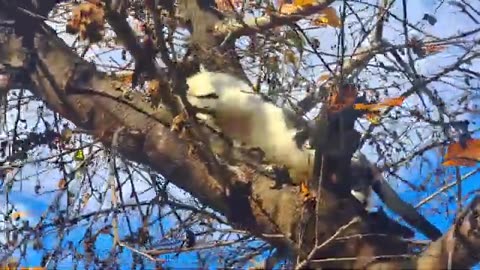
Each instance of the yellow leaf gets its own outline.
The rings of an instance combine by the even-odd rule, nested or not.
[[[151,94],[156,94],[158,91],[160,87],[160,83],[159,80],[156,79],[148,81],[147,88],[148,93]]]
[[[313,25],[323,27],[327,26],[338,27],[336,28],[341,27],[341,21],[337,14],[337,10],[331,7],[327,7],[321,11],[320,15],[318,16],[312,21]]]
[[[354,109],[359,110],[364,110],[372,112],[378,112],[382,109],[386,108],[387,107],[401,106],[403,102],[405,99],[405,97],[401,96],[400,97],[392,98],[385,99],[385,100],[379,103],[373,104],[369,104],[359,103],[354,105]]]
[[[300,186],[300,190],[301,194],[309,194],[309,190],[307,186],[303,181]]]
[[[371,104],[357,103],[358,104],[354,104],[354,109],[359,110],[371,110],[372,106]]]
[[[298,11],[302,9],[300,6],[297,6],[293,4],[283,4],[280,8],[279,12],[282,14],[286,14],[287,15],[298,12]]]
[[[294,52],[295,51],[290,50],[286,50],[284,54],[285,61],[288,63],[296,64],[298,60]]]
[[[18,220],[19,219],[27,216],[25,212],[20,211],[16,211],[18,212],[15,212],[11,214],[11,218],[14,220]]]
[[[310,201],[314,198],[311,193],[308,187],[305,182],[302,181],[300,185],[300,193],[303,198],[303,201],[304,203]]]
[[[76,151],[74,157],[75,160],[78,161],[83,161],[85,158],[84,153],[82,149],[80,149]]]
[[[294,5],[301,7],[307,6],[309,5],[313,5],[315,1],[316,0],[294,0]]]
[[[376,113],[368,113],[366,116],[367,120],[372,124],[374,125],[378,125],[380,122],[380,115]]]

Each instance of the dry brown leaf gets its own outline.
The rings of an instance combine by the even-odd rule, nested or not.
[[[57,187],[60,189],[65,189],[67,186],[67,180],[66,182],[65,178],[61,178],[57,184]]]
[[[319,15],[315,18],[313,19],[312,23],[313,25],[323,27],[330,26],[338,28],[341,27],[341,21],[337,13],[336,9],[332,7],[328,7],[324,9],[323,9]]]
[[[393,98],[389,98],[385,99],[382,103],[383,104],[390,107],[396,106],[400,106],[402,105],[405,98],[404,96],[400,96],[400,97]]]
[[[294,51],[289,49],[286,49],[284,53],[284,58],[287,63],[296,64],[298,62],[298,58],[296,56]]]
[[[104,25],[105,17],[104,11],[101,4],[96,4],[88,2],[84,2],[77,6],[72,9],[72,15],[69,19],[66,25],[66,29],[67,33],[74,34],[80,33],[81,39],[88,39],[92,42],[97,42],[101,40],[103,36]]]
[[[464,144],[459,142],[453,143],[448,146],[447,151],[444,157],[444,161],[441,165],[448,166],[475,166],[480,160],[480,139],[467,139]]]
[[[293,4],[283,4],[280,8],[279,12],[282,14],[286,14],[287,15],[295,13],[302,9],[302,7],[301,6],[297,6]]]
[[[148,81],[147,86],[147,92],[151,95],[157,95],[159,91],[160,83],[158,80],[155,79],[153,80]]]
[[[133,72],[128,72],[130,73],[123,73],[115,76],[122,82],[123,85],[127,86],[131,86],[132,82],[133,74]]]
[[[101,234],[110,234],[111,232],[111,226],[106,226],[102,228],[99,232]]]
[[[303,182],[300,185],[300,192],[301,196],[305,199],[303,200],[306,201],[310,199],[311,198],[311,194],[309,189],[307,185]]]
[[[346,108],[347,107],[354,105],[355,100],[357,96],[357,88],[352,84],[348,84],[344,86],[344,88],[339,91],[332,92],[330,96],[329,95],[328,106],[328,113],[333,113],[338,112]]]
[[[235,8],[241,8],[243,5],[243,0],[215,0],[218,10],[223,11],[232,11],[234,7]]]
[[[371,112],[366,114],[366,118],[371,124],[378,125],[380,122],[380,114],[377,112]]]
[[[312,5],[317,1],[313,0],[294,0],[293,4],[300,7],[304,7],[307,6]]]
[[[358,110],[362,110],[375,111],[376,108],[378,108],[378,104],[371,104],[359,103],[354,105],[354,109]]]
[[[450,166],[462,166],[471,167],[476,166],[477,162],[478,163],[477,161],[461,158],[454,158],[456,159],[451,159],[443,162],[442,165],[445,166],[449,167]]]
[[[432,54],[440,52],[444,50],[445,50],[446,46],[442,45],[430,44],[424,46],[424,50],[426,54]]]
[[[380,103],[370,104],[359,103],[354,105],[354,109],[359,110],[365,110],[371,112],[378,112],[388,107],[400,106],[402,105],[404,100],[405,100],[405,97],[399,96],[401,97],[392,98],[388,98],[381,102]]]
[[[27,216],[27,214],[25,212],[21,211],[15,211],[17,212],[13,212],[11,215],[11,217],[13,220],[17,220],[19,219]]]

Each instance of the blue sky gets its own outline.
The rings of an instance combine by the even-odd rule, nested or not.
[[[34,187],[38,181],[42,186],[42,190],[55,190],[60,176],[58,171],[50,169],[48,162],[28,164],[19,174],[17,178],[23,178],[21,188],[17,183],[9,194],[10,202],[16,206],[18,210],[26,213],[26,219],[35,224],[48,207],[55,196],[55,192],[46,193],[40,196],[35,194]],[[408,6],[409,21],[415,24],[419,22],[425,24],[421,20],[425,12],[434,15],[439,21],[433,26],[425,26],[424,30],[429,33],[441,38],[449,37],[460,31],[465,31],[478,27],[467,17],[457,12],[452,12],[452,8],[445,6],[434,12],[434,9],[439,1],[431,0],[409,1]],[[430,164],[423,162],[420,171],[420,160],[415,160],[410,167],[400,170],[400,175],[413,183],[420,183],[440,167],[442,161],[436,150],[425,152],[424,156],[430,160]],[[448,215],[444,212],[445,205],[441,209],[441,214],[432,213],[432,208],[437,208],[451,196],[455,196],[455,187],[420,208],[420,211],[424,214],[443,231],[449,228],[455,214],[455,204],[450,202]],[[409,144],[407,153],[432,141],[432,135],[435,131],[423,123],[394,122],[385,124],[391,129],[395,129],[399,134],[404,133],[413,139],[420,130],[421,136]],[[459,49],[451,46],[441,53],[426,58],[418,62],[416,67],[419,72],[426,75],[434,74],[450,64],[460,54]],[[446,178],[453,173],[454,169],[450,168],[440,176],[437,182],[433,181],[427,185],[426,192],[413,192],[393,179],[389,179],[405,200],[415,204],[435,191],[444,184]],[[439,89],[440,94],[448,103],[449,108],[455,108],[455,103],[462,93],[446,83],[438,83],[431,86]],[[321,50],[330,51],[330,46],[336,43],[335,29],[327,28],[310,33],[321,40]],[[385,29],[385,38],[393,43],[402,43],[401,24],[396,23],[392,18]],[[42,103],[32,102],[22,108],[23,117],[27,120],[27,126],[32,127],[37,118],[37,109]],[[93,59],[93,54],[88,52],[87,57],[99,63],[111,63],[110,57],[120,62],[120,50],[104,54],[99,58]],[[62,245],[66,245],[67,241],[79,241],[85,232],[85,225],[80,225],[71,230]],[[467,194],[478,189],[479,175],[474,175],[462,185],[463,193]],[[96,178],[99,189],[106,189],[105,180],[108,174],[104,169],[105,162],[98,165]],[[181,261],[194,263],[195,257],[191,254],[182,254],[178,259],[166,258],[171,266],[181,267]],[[112,237],[103,234],[95,247],[101,252],[105,252],[111,247]],[[155,195],[147,181],[139,180],[137,188],[146,192],[142,196],[142,200],[147,200]],[[85,214],[101,207],[106,208],[110,207],[110,202],[105,202],[103,206],[91,199],[88,204],[78,214]],[[28,256],[28,260],[21,263],[26,266],[39,265],[42,255],[32,250]],[[53,247],[56,243],[56,235],[53,231],[44,235],[43,242],[46,247]],[[420,102],[417,97],[408,98],[400,110],[417,106]],[[189,202],[191,197],[172,186],[172,192],[182,201]],[[128,251],[122,254],[123,269],[129,269],[130,255]],[[374,162],[377,158],[377,154],[370,148],[366,147],[362,151]],[[80,181],[72,183],[76,191],[79,195],[85,190]],[[367,81],[370,87],[380,85],[384,82],[374,77]],[[163,224],[167,229],[175,225],[170,217],[162,220]],[[401,16],[401,1],[397,1],[392,12]],[[479,121],[478,116],[472,115],[464,115],[459,118]],[[16,117],[17,112],[13,110],[9,112],[10,125]],[[311,71],[316,78],[325,71],[320,68]],[[70,264],[71,258],[66,258],[61,265],[67,268]],[[69,44],[73,41],[72,37],[67,35],[61,35]],[[476,168],[461,168],[462,174],[468,173]],[[5,199],[5,193],[0,193],[0,202],[3,206]],[[128,195],[131,189],[127,184],[122,191]],[[136,222],[137,227],[140,223],[139,216],[131,216]],[[127,233],[121,221],[120,234]],[[49,153],[45,150],[37,152],[41,157]],[[480,64],[478,60],[472,64],[479,70]],[[378,61],[389,62],[383,57],[377,57]],[[45,117],[51,119],[52,114],[47,111]],[[397,93],[404,91],[409,85],[405,85]],[[419,34],[412,30],[408,35]],[[479,127],[471,125],[470,131]],[[361,17],[370,15],[359,13]],[[334,6],[338,8],[339,4],[335,2]],[[473,134],[477,139],[479,134]],[[94,50],[99,50],[93,45]],[[316,59],[310,59],[315,63]],[[478,35],[474,38],[479,39]]]

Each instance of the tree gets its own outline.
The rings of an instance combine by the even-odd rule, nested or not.
[[[471,267],[477,263],[480,246],[478,231],[479,198],[475,197],[466,205],[460,166],[473,165],[477,144],[464,115],[473,123],[476,107],[473,102],[478,85],[479,28],[468,29],[440,38],[426,30],[441,20],[431,13],[425,13],[421,24],[409,21],[407,1],[282,1],[175,1],[86,1],[79,5],[66,1],[4,1],[0,3],[4,42],[0,46],[0,62],[9,81],[8,89],[29,89],[16,91],[18,112],[27,98],[41,100],[54,114],[47,119],[45,109],[37,115],[46,132],[29,132],[20,138],[16,120],[10,141],[12,146],[6,159],[15,165],[4,164],[4,190],[11,192],[19,183],[7,169],[22,167],[36,154],[49,156],[43,159],[61,177],[44,180],[33,188],[38,193],[45,193],[41,186],[53,181],[57,187],[52,203],[36,225],[21,222],[21,212],[8,205],[5,215],[5,260],[15,252],[28,257],[27,250],[43,250],[42,265],[60,263],[71,253],[75,262],[119,267],[122,254],[128,253],[133,264],[155,263],[159,268],[166,256],[198,250],[198,265],[212,264],[216,258],[221,266],[241,266],[260,256],[270,266],[286,258],[297,267],[352,268],[378,267],[435,269]],[[320,166],[318,189],[309,189],[316,197],[303,197],[304,188],[289,186],[272,189],[273,179],[248,162],[245,153],[239,153],[234,172],[224,170],[225,154],[207,146],[214,143],[235,152],[223,138],[205,129],[196,121],[185,98],[186,78],[198,70],[201,63],[207,70],[225,72],[246,80],[254,78],[253,89],[268,95],[279,105],[295,109],[301,115],[314,116],[317,108],[328,108],[326,137],[329,145],[312,166]],[[381,212],[367,213],[348,193],[351,183],[350,158],[357,149],[369,150],[370,159],[377,158],[376,166],[388,176],[404,182],[409,189],[432,191],[445,184],[445,190],[456,185],[456,218],[442,237],[427,243],[414,241],[410,231]],[[406,165],[421,171],[433,149],[448,158],[442,166],[433,166],[428,170],[438,178],[454,176],[453,184],[432,180],[417,184],[401,178]],[[437,1],[436,9],[458,10],[455,19],[478,22],[479,12],[472,3]],[[79,38],[70,47],[45,20],[47,16]],[[453,56],[433,71],[418,68],[439,56]],[[102,64],[101,53],[115,51],[114,66]],[[190,202],[180,202],[178,192],[171,192],[172,185],[190,193]],[[107,255],[98,254],[101,237],[111,239]],[[53,228],[56,243],[45,248],[45,233]],[[77,227],[84,228],[81,239],[71,241],[70,231]],[[117,62],[127,62],[129,54],[133,58],[134,70]],[[66,23],[61,19],[65,12],[74,10]],[[87,60],[89,54],[98,59],[92,63]],[[209,250],[220,251],[225,254],[209,254]],[[150,23],[132,30],[132,25]],[[111,202],[111,208],[102,208],[105,202]],[[88,204],[94,211],[82,212]],[[417,124],[406,125],[405,118]],[[147,183],[139,191],[139,182]]]

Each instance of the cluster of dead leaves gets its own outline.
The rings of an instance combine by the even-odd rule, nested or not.
[[[66,27],[66,32],[72,34],[79,34],[82,40],[88,40],[91,42],[96,42],[101,41],[104,35],[105,14],[103,8],[103,4],[99,1],[95,1],[91,0],[91,1],[81,3],[72,10],[72,15],[68,21]]]
[[[426,43],[422,40],[421,40],[416,37],[412,37],[408,42],[407,46],[411,48],[414,53],[421,58],[444,51],[446,49],[446,45],[440,44],[431,43],[425,44]]]
[[[349,107],[352,107],[356,110],[366,111],[366,117],[369,122],[373,124],[378,124],[380,120],[380,117],[384,110],[390,107],[401,106],[406,98],[402,96],[399,97],[387,98],[380,102],[376,103],[355,103],[357,98],[358,90],[357,86],[353,84],[345,84],[339,89],[333,89],[337,91],[330,91],[330,93],[327,102],[328,114],[337,113]],[[326,76],[325,78],[321,78],[321,80],[327,80]]]
[[[424,51],[428,54],[432,54],[440,52],[444,50],[445,50],[446,46],[444,45],[432,44],[428,44],[423,47]]]
[[[406,98],[402,96],[391,98],[387,98],[380,102],[367,104],[367,103],[355,103],[357,97],[358,91],[357,86],[353,84],[346,84],[336,91],[331,91],[327,102],[328,110],[328,114],[337,113],[349,107],[352,107],[357,110],[365,111],[367,112],[366,116],[367,120],[373,124],[378,124],[380,120],[380,116],[386,108],[397,106],[401,106]]]
[[[312,19],[312,25],[320,27],[325,27],[329,26],[338,28],[342,25],[339,17],[335,8],[331,7],[327,7],[323,9],[318,15]],[[301,11],[304,9],[316,4],[317,1],[313,0],[294,0],[292,4],[286,4],[280,3],[280,7],[279,12],[286,15],[290,15]]]
[[[350,106],[357,110],[367,111],[367,120],[374,124],[378,124],[381,115],[384,110],[390,107],[401,106],[405,100],[404,96],[383,99],[381,102],[368,104],[366,103],[359,103],[355,104],[355,100],[357,96],[357,88],[352,84],[348,84],[338,91],[332,91],[332,92],[328,100],[328,113],[336,113]],[[480,160],[480,139],[473,139],[471,138],[464,141],[452,143],[447,147],[447,151],[444,158],[443,166],[475,166]],[[302,192],[308,198],[308,189],[304,188],[303,187]]]
[[[446,155],[445,153],[444,160],[445,160],[441,165],[448,166],[475,166],[480,160],[480,140],[471,138],[461,142],[457,142],[450,144],[447,148]]]
[[[232,11],[235,9],[240,8],[243,6],[244,2],[244,0],[215,0],[217,7],[220,11]]]
[[[330,94],[328,98],[328,114],[339,112],[350,106],[354,105],[356,98],[358,93],[357,88],[354,84],[346,84],[336,91],[330,91]]]

